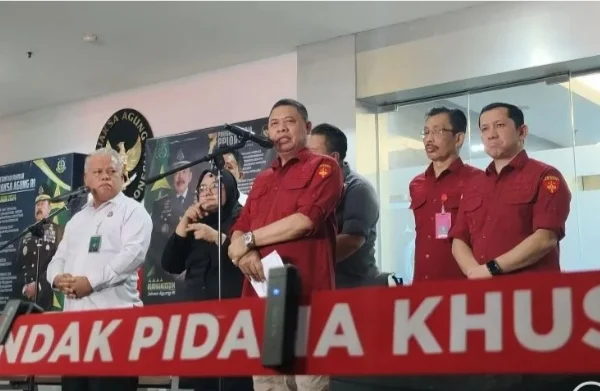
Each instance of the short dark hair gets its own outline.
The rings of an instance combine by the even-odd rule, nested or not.
[[[236,162],[239,168],[239,170],[242,170],[244,166],[244,159],[242,154],[239,149],[236,149],[230,152],[230,153]]]
[[[514,105],[506,103],[500,102],[496,102],[488,105],[483,108],[480,113],[479,118],[479,127],[480,125],[480,120],[483,113],[499,108],[503,108],[507,110],[508,116],[514,123],[517,128],[521,127],[524,123],[524,114],[522,110],[518,107]]]
[[[340,155],[340,160],[344,162],[347,152],[347,138],[345,134],[337,127],[333,125],[327,123],[323,123],[313,128],[310,135],[321,135],[325,137],[327,149],[329,153],[336,152]]]
[[[445,107],[435,107],[428,112],[425,117],[426,119],[440,114],[447,114],[450,120],[452,128],[454,134],[461,133],[466,133],[467,127],[467,120],[466,116],[462,110],[456,109],[452,109]]]
[[[307,121],[308,123],[308,112],[305,106],[301,103],[293,99],[285,98],[286,99],[281,99],[275,103],[271,109],[270,114],[271,115],[274,109],[275,109],[282,106],[290,106],[294,107],[306,123]]]

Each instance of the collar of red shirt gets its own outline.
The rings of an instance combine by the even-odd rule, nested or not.
[[[521,169],[528,162],[529,158],[525,150],[522,150],[506,165],[511,171]],[[493,160],[486,169],[486,175],[491,175],[489,174],[497,175],[496,169]]]
[[[450,166],[440,174],[440,176],[447,171],[450,172],[455,172],[457,171],[464,166],[464,164],[461,158],[457,158],[454,162],[452,162]],[[431,163],[428,167],[425,172],[425,176],[428,177],[434,177],[435,179],[435,173],[433,167],[433,163]]]
[[[288,162],[287,165],[291,162],[297,161],[306,161],[306,160],[310,154],[310,150],[306,147],[304,147],[298,151],[295,157],[291,158]],[[279,156],[277,158],[272,161],[271,167],[275,170],[281,168],[281,160]]]

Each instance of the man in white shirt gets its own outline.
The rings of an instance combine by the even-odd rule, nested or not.
[[[86,186],[91,190],[92,197],[86,204],[66,225],[63,238],[47,270],[47,279],[54,289],[60,290],[65,294],[64,311],[74,311],[121,308],[131,308],[142,305],[137,289],[137,270],[143,263],[149,247],[152,228],[151,218],[142,205],[121,192],[123,181],[123,163],[118,153],[108,149],[98,149],[88,156],[85,163],[84,180]],[[138,378],[62,378],[62,391],[94,391],[99,390],[122,391],[133,391],[137,389]]]

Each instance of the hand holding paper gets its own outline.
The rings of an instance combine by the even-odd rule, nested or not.
[[[284,266],[283,262],[276,250],[272,252],[261,260],[265,277],[265,282],[260,282],[252,280],[251,279],[251,283],[255,291],[259,297],[263,298],[267,296],[268,288],[267,283],[270,269],[282,267]]]

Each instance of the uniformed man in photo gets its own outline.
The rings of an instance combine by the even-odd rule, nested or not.
[[[224,166],[225,169],[233,174],[239,186],[240,182],[243,178],[244,160],[241,150],[234,150],[233,152],[227,153],[223,155],[225,165]],[[247,194],[240,191],[239,200],[238,200],[241,205],[245,205],[247,198]]]
[[[54,255],[63,235],[63,228],[57,224],[51,222],[47,222],[41,226],[35,235],[30,232],[23,237],[20,242],[18,256],[18,261],[22,265],[23,275],[23,282],[22,293],[28,299],[34,301],[36,294],[36,276],[39,276],[38,281],[37,304],[47,311],[51,310],[53,299],[53,291],[50,285],[45,278],[47,268],[50,261]],[[51,211],[49,189],[43,185],[39,188],[35,203],[35,220],[40,221],[48,217]],[[39,273],[36,273],[38,266],[39,261]]]
[[[164,274],[160,266],[160,260],[164,246],[172,233],[175,229],[186,210],[194,201],[194,190],[189,187],[192,182],[193,176],[191,168],[185,168],[168,177],[172,189],[162,197],[155,201],[152,210],[153,231],[150,248],[147,256],[151,266],[149,271],[147,277],[156,277]],[[178,168],[190,163],[186,158],[182,148],[176,152],[174,161],[169,169],[171,170]]]

